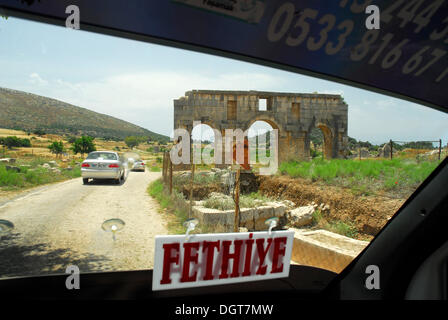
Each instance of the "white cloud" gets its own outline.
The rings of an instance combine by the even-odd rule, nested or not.
[[[319,93],[324,94],[329,94],[342,95],[340,96],[344,97],[344,91],[342,90],[325,90],[321,92],[319,90]]]
[[[76,83],[60,79],[53,81],[43,92],[37,93],[98,112],[113,116],[141,126],[153,131],[169,135],[173,128],[173,100],[183,96],[185,92],[194,89],[235,90],[269,90],[285,81],[267,74],[257,73],[224,74],[213,76],[199,75],[176,72],[143,72],[117,75],[93,81]],[[47,82],[37,74],[33,74],[31,77],[35,84],[43,84]]]
[[[35,85],[46,86],[48,83],[49,82],[45,80],[38,75],[40,74],[34,73],[33,73],[29,75],[29,82]]]

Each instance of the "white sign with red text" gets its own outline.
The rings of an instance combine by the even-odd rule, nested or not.
[[[226,284],[288,277],[293,243],[294,231],[274,231],[270,232],[227,233],[215,234],[193,234],[188,236],[180,235],[155,236],[155,254],[152,287],[152,291]]]

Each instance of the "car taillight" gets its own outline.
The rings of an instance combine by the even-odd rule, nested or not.
[[[111,164],[110,163],[109,168],[117,168],[120,166],[117,164]]]
[[[87,163],[82,163],[81,167],[89,167],[91,166]]]

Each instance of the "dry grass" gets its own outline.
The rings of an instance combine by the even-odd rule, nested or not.
[[[40,158],[48,161],[53,160],[80,160],[84,158],[79,154],[75,155],[70,151],[72,144],[68,142],[66,137],[53,134],[47,134],[40,136],[31,133],[30,135],[23,131],[0,128],[0,137],[13,136],[30,139],[32,147],[30,148],[14,148],[10,150],[6,149],[4,153],[2,148],[0,146],[0,158],[5,157],[21,159],[27,159]],[[157,170],[161,167],[161,163],[158,163],[157,158],[162,156],[162,153],[156,154],[146,151],[151,146],[147,143],[142,143],[132,150],[128,148],[124,141],[117,141],[105,140],[97,137],[94,141],[97,150],[103,150],[116,151],[120,153],[133,152],[139,154],[140,158],[148,163],[148,167]],[[51,153],[48,147],[53,141],[62,141],[68,155],[67,156],[61,155],[57,158],[55,154]]]
[[[8,129],[0,128],[0,137],[12,136],[16,136],[20,138],[26,138],[28,137],[27,133],[26,133],[23,131]]]

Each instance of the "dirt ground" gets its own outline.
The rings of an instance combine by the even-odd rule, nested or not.
[[[323,186],[298,178],[292,178],[284,176],[260,176],[260,192],[270,197],[286,199],[293,201],[298,206],[304,206],[310,204],[313,200],[317,205],[324,203],[330,205],[330,211],[325,218],[328,220],[338,220],[353,223],[360,233],[370,236],[375,236],[402,205],[406,199],[392,199],[387,197],[373,196],[358,196],[353,194],[349,189],[332,186]]]

